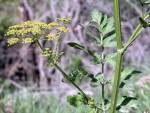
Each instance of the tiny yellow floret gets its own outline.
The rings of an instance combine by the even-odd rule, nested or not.
[[[9,38],[7,42],[9,47],[10,46],[17,44],[20,40],[18,39],[20,38],[10,38],[10,40]]]
[[[51,33],[47,35],[47,40],[50,40],[48,41],[52,40],[56,40],[60,38],[60,34],[59,33],[55,34],[56,33]]]
[[[47,57],[51,55],[51,51],[50,48],[45,48],[43,52],[42,53],[43,56]]]
[[[33,38],[24,38],[22,42],[23,43],[33,43],[34,42]]]
[[[58,27],[57,30],[59,30],[61,32],[69,32],[69,29],[65,27]]]
[[[48,26],[53,27],[59,26],[59,23],[57,22],[52,22],[48,24]]]

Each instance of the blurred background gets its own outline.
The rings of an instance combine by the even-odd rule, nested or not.
[[[70,32],[64,35],[61,40],[60,51],[63,51],[64,53],[59,64],[68,74],[77,67],[81,69],[84,65],[84,68],[94,74],[98,73],[100,70],[99,65],[95,65],[91,63],[91,57],[79,51],[69,47],[67,44],[69,42],[76,42],[84,45],[89,48],[93,51],[97,52],[99,51],[85,31],[85,27],[90,20],[90,15],[92,10],[96,9],[103,13],[107,14],[109,16],[113,16],[113,0],[0,0],[0,103],[3,107],[1,109],[1,113],[59,113],[63,111],[66,113],[86,113],[86,110],[82,109],[75,110],[73,107],[69,106],[66,102],[66,97],[77,93],[76,89],[63,79],[62,75],[56,70],[52,67],[50,68],[46,66],[46,59],[39,54],[39,48],[34,45],[29,45],[8,47],[6,41],[7,41],[5,35],[9,26],[29,20],[35,20],[44,22],[48,23],[54,21],[60,17],[72,17],[72,21],[70,25]],[[128,90],[124,93],[132,94],[133,93],[139,96],[139,98],[137,101],[130,104],[131,108],[124,108],[125,110],[119,112],[126,113],[144,113],[144,111],[150,110],[150,88],[148,84],[150,83],[150,37],[150,29],[145,29],[139,37],[139,38],[135,43],[135,45],[130,47],[125,57],[125,61],[124,66],[128,67],[129,66],[140,69],[142,73],[129,82],[126,88]],[[138,23],[138,18],[142,11],[138,0],[121,0],[121,16],[122,20],[123,38],[126,42],[129,35],[130,36],[132,32]],[[82,78],[78,82],[80,86],[87,94],[92,95],[96,98],[99,93],[96,89],[90,86],[87,79]],[[111,68],[107,67],[106,71],[108,72],[107,78],[110,79],[113,74]],[[48,47],[55,44],[52,42],[46,42],[42,41],[43,47]],[[109,51],[115,51],[110,49]],[[140,107],[140,110],[136,109]]]

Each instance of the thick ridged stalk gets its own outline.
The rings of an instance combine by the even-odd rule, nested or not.
[[[121,25],[120,12],[120,7],[119,2],[120,4],[119,0],[114,0],[114,12],[115,26],[116,34],[117,50],[117,55],[116,62],[115,73],[113,85],[112,94],[111,104],[109,113],[114,113],[116,112],[117,98],[118,100],[119,87],[121,75],[122,62],[123,58],[123,52],[124,52],[122,48],[123,48],[122,39]]]
[[[115,23],[116,37],[117,45],[117,49],[122,49],[123,48],[122,39],[121,25],[120,12],[120,7],[119,2],[120,4],[119,0],[114,0],[114,17]]]
[[[122,64],[123,58],[123,53],[121,52],[119,52],[117,53],[116,64],[117,62],[116,67],[114,79],[112,93],[112,97],[111,101],[110,112],[108,113],[115,113],[116,109],[117,102],[119,90],[120,81],[121,75]]]

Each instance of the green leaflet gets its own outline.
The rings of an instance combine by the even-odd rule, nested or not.
[[[81,50],[87,53],[92,56],[94,56],[94,53],[92,51],[85,47],[80,44],[73,42],[69,42],[68,44],[69,46],[74,48],[77,49]]]
[[[94,10],[91,14],[91,21],[95,22],[99,24],[100,24],[102,19],[102,13],[100,13],[96,10]]]
[[[117,53],[110,53],[112,54],[108,54],[105,59],[106,63],[109,63],[107,64],[111,65],[112,68],[116,67],[115,66],[115,60],[117,59],[115,59],[117,55]]]
[[[150,0],[139,0],[140,3],[143,7],[143,5],[147,5],[150,4]]]
[[[150,0],[145,0],[144,4],[150,4]]]
[[[71,105],[75,107],[80,107],[82,105],[86,105],[90,107],[91,108],[95,108],[95,103],[94,99],[93,99],[89,97],[88,100],[81,94],[79,92],[77,95],[69,96],[68,95],[67,100],[70,104]]]
[[[134,97],[123,96],[124,99],[123,100],[120,105],[117,106],[116,109],[117,110],[121,109],[121,107],[127,105],[130,101],[134,100],[138,100],[136,99],[138,98]]]
[[[84,97],[80,94],[77,95],[69,96],[68,95],[67,100],[70,104],[71,105],[75,107],[78,107],[82,105],[82,103],[83,105],[85,100]]]
[[[91,85],[92,87],[96,87],[99,86],[102,81],[104,81],[103,74],[98,73],[94,78],[94,76],[92,77],[91,75]]]
[[[68,45],[74,48],[79,49],[85,51],[87,49],[85,47],[77,43],[73,42],[69,42]]]
[[[85,47],[80,44],[73,42],[69,42],[68,45],[76,49],[78,49],[88,54],[93,57],[93,63],[95,64],[99,64],[101,61],[101,57],[97,54],[93,52],[89,49]]]
[[[134,76],[132,75],[136,75],[142,73],[141,71],[134,69],[130,67],[129,68],[125,68],[122,72],[121,74],[122,76],[122,82],[121,82],[119,87],[122,88],[125,86],[127,80],[128,81],[130,79],[132,79],[130,78]]]

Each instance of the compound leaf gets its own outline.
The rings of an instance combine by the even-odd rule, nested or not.
[[[113,17],[109,17],[105,14],[102,13],[97,10],[94,10],[91,14],[91,23],[90,21],[89,26],[90,28],[90,24],[94,22],[94,26],[91,27],[97,26],[94,28],[98,29],[100,35],[98,36],[93,37],[96,38],[97,38],[96,41],[100,47],[101,46],[102,46],[100,41],[99,40],[105,40],[104,43],[103,41],[103,46],[106,47],[114,47],[116,45],[114,40],[115,36],[115,30],[114,23],[114,19]],[[109,39],[107,40],[104,39]],[[96,24],[98,25],[95,25]]]

